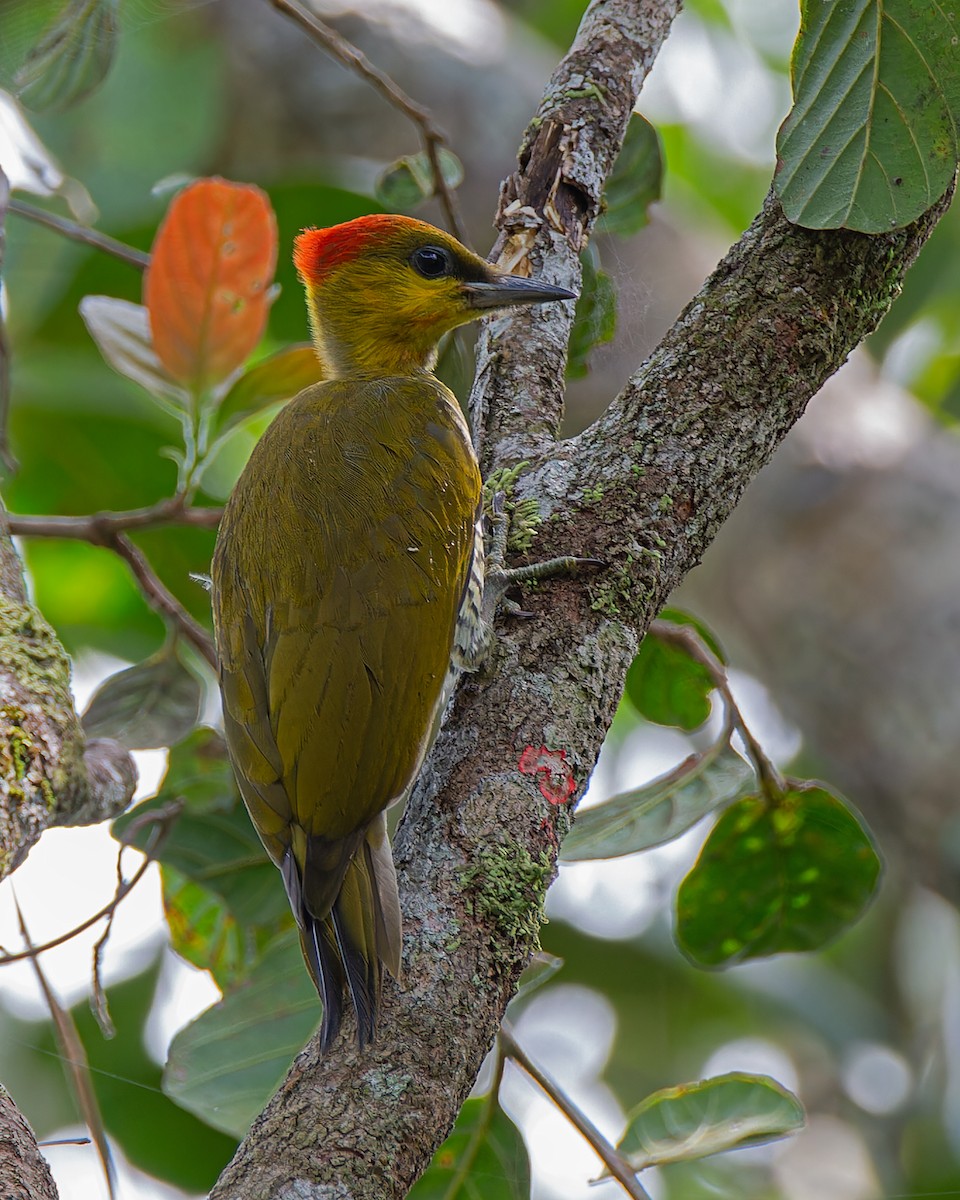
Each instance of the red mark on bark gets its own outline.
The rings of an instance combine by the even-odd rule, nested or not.
[[[521,773],[539,776],[537,782],[541,793],[551,804],[558,805],[566,803],[576,788],[576,784],[564,750],[551,750],[544,746],[527,746],[520,758],[518,765]]]

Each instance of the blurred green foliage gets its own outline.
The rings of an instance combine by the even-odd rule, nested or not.
[[[435,1154],[429,1167],[409,1195],[412,1200],[526,1200],[530,1193],[530,1173],[526,1150],[519,1131],[490,1095],[470,1099],[465,1103],[452,1133]],[[469,1170],[464,1170],[465,1159]]]
[[[166,1097],[160,1090],[161,1069],[148,1054],[143,1043],[143,1029],[155,1001],[160,963],[156,959],[147,970],[106,990],[107,1000],[117,1033],[113,1039],[104,1038],[85,1000],[70,1010],[88,1055],[93,1083],[109,1136],[116,1140],[129,1160],[146,1172],[190,1192],[207,1191],[235,1150],[235,1140],[216,1132]],[[0,1062],[5,1083],[40,1139],[63,1126],[79,1123],[79,1111],[73,1100],[50,1023],[21,1021],[0,1010]]]

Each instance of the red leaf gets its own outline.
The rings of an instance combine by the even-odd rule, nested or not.
[[[276,221],[268,197],[257,187],[211,178],[192,183],[175,197],[154,241],[144,291],[156,353],[170,375],[196,392],[222,380],[244,362],[262,336],[269,305],[268,289],[274,275],[277,251]]]

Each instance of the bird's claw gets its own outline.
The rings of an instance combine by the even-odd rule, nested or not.
[[[504,596],[500,602],[500,606],[503,612],[512,617],[518,619],[532,619],[536,614],[523,608],[516,602]]]

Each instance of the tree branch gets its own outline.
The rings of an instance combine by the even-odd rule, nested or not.
[[[70,692],[70,662],[45,619],[27,600],[20,563],[6,529],[6,515],[0,505],[0,879],[16,869],[44,829],[52,825],[93,824],[117,815],[131,801],[137,780],[137,771],[127,751],[109,739],[84,740]]]
[[[450,231],[463,243],[467,240],[455,193],[444,178],[439,159],[439,149],[446,145],[447,139],[436,125],[430,112],[407,95],[389,76],[368,60],[364,54],[335,29],[304,8],[295,0],[267,0],[273,7],[300,25],[314,41],[343,66],[366,81],[395,108],[413,122],[419,129],[423,146],[431,165],[436,193],[441,203]]]
[[[558,837],[569,825],[566,808],[552,808],[517,766],[527,744],[572,748],[577,796],[582,792],[622,689],[622,680],[636,650],[637,635],[593,618],[562,647],[574,656],[572,667],[558,645],[551,654],[559,673],[542,677],[536,669],[539,639],[505,638],[493,673],[467,682],[412,795],[394,845],[406,930],[403,991],[388,984],[383,999],[380,1040],[372,1052],[358,1053],[348,1027],[333,1053],[323,1060],[315,1043],[309,1044],[211,1192],[211,1200],[263,1197],[298,1188],[303,1197],[329,1195],[332,1183],[355,1200],[403,1198],[449,1129],[479,1069],[537,938],[545,890],[554,873]],[[581,229],[572,246],[554,226],[504,205],[520,231],[504,242],[499,262],[515,269],[524,257],[555,255],[566,281],[579,272],[576,255],[599,207],[604,175],[616,157],[641,82],[680,4],[657,0],[593,0],[571,51],[554,75],[537,119],[562,131],[538,143],[549,153],[552,181],[561,165],[593,199],[566,205],[564,175],[547,189],[554,208],[580,213]],[[562,394],[562,365],[570,315],[558,318],[559,333],[536,321],[528,343],[523,331],[529,322],[494,323],[501,341],[483,357],[474,394],[478,412],[498,416],[508,383],[488,395],[514,344],[523,363],[532,363],[550,346],[558,346],[559,374],[543,371],[534,382],[539,391]],[[518,196],[531,197],[527,180],[550,172],[526,146],[515,182]],[[594,77],[604,79],[607,93],[584,87],[581,65],[590,54]],[[576,599],[566,604],[567,619],[582,607]]]
[[[9,531],[15,535],[83,540],[95,545],[107,545],[115,534],[133,529],[142,529],[171,524],[208,529],[216,529],[222,516],[222,508],[185,506],[182,497],[174,496],[147,507],[127,511],[107,512],[76,516],[8,514]]]
[[[222,515],[222,508],[187,507],[183,494],[178,494],[143,508],[119,512],[104,512],[82,516],[7,515],[9,529],[12,534],[81,540],[110,549],[127,562],[146,600],[169,623],[175,626],[216,671],[218,664],[212,638],[181,604],[157,576],[143,553],[126,535],[126,531],[168,524],[179,524],[199,528],[216,529]]]
[[[58,1192],[48,1166],[40,1153],[34,1134],[6,1091],[0,1084],[0,1195],[14,1197],[18,1200],[57,1200]]]
[[[581,276],[579,257],[601,208],[604,183],[616,158],[642,84],[680,8],[679,0],[609,0],[589,5],[572,47],[552,75],[537,113],[526,130],[518,158],[518,169],[502,185],[496,224],[500,232],[490,257],[503,269],[536,276],[578,291]],[[530,309],[484,323],[477,347],[477,372],[469,404],[484,477],[500,467],[542,458],[558,435],[563,413],[566,352],[575,309],[573,304]]]
[[[595,608],[644,629],[683,575],[695,565],[749,484],[823,383],[878,324],[900,290],[905,273],[952,200],[953,188],[912,226],[878,237],[843,231],[813,232],[789,223],[771,192],[758,216],[597,424],[554,450],[548,472],[538,471],[540,497],[548,495],[543,516],[558,512],[550,533],[612,564],[611,579],[594,591]]]
[[[569,1099],[562,1090],[527,1054],[516,1040],[515,1034],[510,1023],[504,1020],[500,1034],[500,1040],[505,1052],[544,1093],[574,1126],[598,1155],[612,1178],[616,1179],[633,1200],[650,1200],[649,1194],[641,1184],[636,1172],[591,1122]]]
[[[149,266],[150,256],[90,227],[50,212],[26,201],[11,199],[8,205],[9,212],[57,232],[70,239],[100,250],[140,270]]]
[[[62,538],[86,541],[112,550],[127,563],[148,603],[183,635],[216,671],[218,666],[213,640],[200,623],[196,621],[157,576],[143,553],[126,535],[126,530],[147,528],[167,524],[180,524],[200,528],[216,529],[223,509],[187,507],[182,493],[143,508],[120,512],[104,512],[83,516],[8,515],[7,519],[10,532],[19,535]]]
[[[611,563],[595,583],[561,582],[524,599],[539,619],[502,628],[494,662],[461,685],[450,717],[414,790],[394,845],[406,930],[403,985],[385,987],[380,1040],[362,1055],[347,1034],[326,1059],[309,1043],[213,1190],[211,1200],[296,1196],[401,1200],[450,1126],[492,1041],[537,937],[544,895],[570,815],[520,769],[526,747],[546,745],[583,793],[641,637],[673,586],[693,567],[745,488],[820,386],[887,311],[906,271],[949,202],[947,197],[910,228],[880,237],[805,231],[789,224],[772,198],[602,420],[574,440],[559,443],[564,349],[571,314],[524,313],[492,321],[483,339],[472,403],[486,469],[528,458],[534,465],[517,490],[539,498],[544,518],[536,548],[538,558],[573,550]],[[595,0],[554,79],[501,200],[499,261],[569,285],[642,78],[679,5],[648,0]]]
[[[176,627],[182,635],[201,654],[216,673],[219,665],[212,637],[192,616],[168,589],[156,574],[141,550],[124,533],[115,533],[106,543],[122,558],[126,561],[148,603],[170,623]]]

